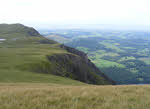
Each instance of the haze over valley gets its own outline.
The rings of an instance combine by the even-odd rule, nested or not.
[[[150,9],[150,0],[0,0],[0,83],[0,109],[149,109],[150,105]]]

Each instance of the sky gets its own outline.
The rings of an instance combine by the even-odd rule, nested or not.
[[[36,27],[48,27],[49,25],[53,25],[76,24],[74,25],[81,24],[101,24],[122,25],[141,25],[150,26],[150,0],[0,0],[0,23],[22,23],[26,25],[28,25]]]

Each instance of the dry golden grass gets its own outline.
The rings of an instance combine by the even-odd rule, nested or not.
[[[0,84],[0,109],[150,109],[150,87],[149,85],[145,85],[115,86],[94,86],[90,85],[84,86],[68,86],[64,85],[46,84]]]

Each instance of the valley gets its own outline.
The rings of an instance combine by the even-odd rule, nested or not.
[[[99,30],[81,30],[72,29],[68,30],[52,30],[47,34],[42,33],[48,38],[50,38],[49,36],[53,35],[58,35],[67,39],[71,40],[70,42],[66,42],[64,43],[65,45],[73,47],[86,53],[91,61],[96,64],[97,67],[108,76],[114,80],[117,84],[146,84],[150,83],[150,60],[150,37],[149,39],[150,34],[149,32],[141,31],[127,31]],[[58,37],[58,39],[54,40],[60,42]]]

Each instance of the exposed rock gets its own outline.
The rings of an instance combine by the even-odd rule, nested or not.
[[[96,73],[98,75],[99,75],[108,81],[109,81],[113,84],[115,84],[115,82],[109,78],[103,73],[99,70],[100,69],[96,67],[95,64],[92,63],[88,58],[87,54],[74,48],[69,47],[64,45],[61,45],[61,48],[63,48],[69,52],[77,55],[80,56],[80,59],[73,59],[72,57],[73,62],[78,65],[80,66],[79,63],[83,63],[87,64],[87,67],[92,69],[92,71]],[[86,69],[82,72],[80,72],[85,74],[86,70]]]
[[[87,54],[74,48],[69,47],[64,45],[60,45],[60,47],[66,50],[71,53],[75,54],[81,57],[85,60],[86,64],[88,62],[88,58]]]

